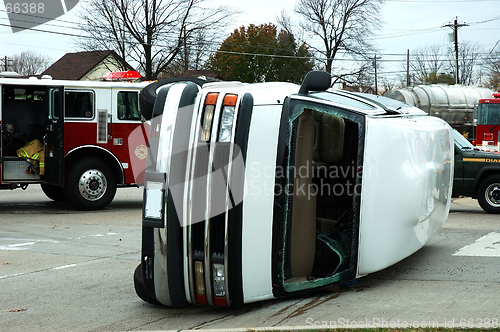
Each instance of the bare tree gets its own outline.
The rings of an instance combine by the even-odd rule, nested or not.
[[[38,54],[31,50],[27,50],[13,56],[10,65],[11,70],[16,72],[22,76],[27,76],[40,74],[42,72],[49,66],[52,60],[49,56]]]
[[[437,83],[441,83],[454,84],[456,69],[455,53],[453,48],[447,48],[437,44],[414,51],[410,53],[410,68],[416,83],[426,84]],[[466,42],[462,42],[459,46],[459,70],[460,84],[469,85],[476,83],[478,76],[478,65],[480,61],[481,48],[476,44],[470,44]]]
[[[322,61],[327,72],[332,73],[333,61],[341,50],[352,56],[367,60],[365,54],[374,51],[374,47],[370,42],[370,38],[380,26],[380,9],[385,0],[299,0],[294,10],[302,19],[299,25],[312,40],[319,39],[321,45],[316,45],[312,42],[307,43],[309,47],[321,55]]]
[[[80,28],[91,38],[85,39],[78,38],[77,42],[84,50],[107,49],[114,49],[127,61],[137,62],[146,79],[155,79],[180,57],[195,53],[191,49],[196,49],[196,42],[202,30],[206,37],[204,43],[211,42],[220,35],[220,30],[230,22],[229,18],[237,12],[225,6],[213,7],[205,0],[90,0],[89,5],[81,16]]]
[[[410,69],[416,79],[416,83],[432,83],[426,80],[434,73],[435,75],[450,71],[448,67],[449,59],[449,55],[444,47],[438,44],[434,44],[410,53]]]
[[[128,59],[128,54],[132,51],[134,44],[133,40],[126,30],[120,17],[120,12],[114,0],[89,0],[86,10],[80,14],[79,28],[83,31],[83,38],[78,38],[74,40],[78,47],[86,51],[105,50],[113,50],[125,61]],[[126,63],[122,63],[124,68]]]
[[[487,79],[487,86],[492,89],[496,91],[500,91],[500,50],[492,51],[485,56],[483,60],[483,72]]]
[[[482,50],[477,44],[473,44],[466,42],[462,42],[459,46],[459,74],[460,84],[469,85],[476,83],[477,79],[476,69],[479,65],[480,60],[480,55]],[[450,61],[449,65],[452,71],[456,72],[456,61]],[[452,49],[450,53],[450,58],[455,55]]]

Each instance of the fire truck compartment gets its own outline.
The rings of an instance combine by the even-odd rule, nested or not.
[[[40,180],[40,174],[32,174],[29,170],[30,163],[24,159],[20,158],[12,157],[5,157],[3,161],[3,180],[7,181],[11,181]]]
[[[22,87],[10,86],[3,86],[2,93],[2,151],[3,157],[10,156],[16,156],[16,150],[24,146],[26,142],[36,139],[42,141],[45,124],[46,112],[46,104],[45,91],[44,87],[26,86]]]

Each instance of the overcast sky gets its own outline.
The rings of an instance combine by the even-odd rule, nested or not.
[[[470,25],[459,29],[459,42],[466,41],[470,43],[476,43],[487,53],[493,49],[500,50],[500,0],[386,0],[381,13],[382,28],[374,39],[379,48],[382,59],[388,63],[393,60],[401,61],[405,58],[407,50],[414,51],[433,45],[450,45],[448,35],[452,30],[442,25],[452,22],[457,15],[459,22]],[[30,49],[42,54],[49,55],[55,61],[68,52],[75,52],[76,50],[69,37],[60,33],[78,34],[77,30],[67,27],[77,19],[74,13],[82,8],[81,2],[73,10],[55,20],[35,28],[46,31],[25,31],[12,33],[3,3],[0,3],[0,56],[11,56]],[[211,0],[215,4],[235,6],[243,12],[236,19],[228,34],[235,28],[243,25],[276,22],[275,18],[283,9],[291,12],[296,1],[292,0],[252,0],[239,3],[233,0]]]

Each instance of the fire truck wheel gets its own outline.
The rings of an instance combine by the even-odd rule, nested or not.
[[[134,274],[134,287],[137,295],[144,301],[152,304],[161,305],[161,303],[159,302],[154,298],[149,297],[146,292],[143,279],[142,267],[140,263],[136,268]]]
[[[50,199],[57,202],[65,202],[66,200],[64,194],[64,188],[53,185],[45,184],[41,184],[41,188],[45,195]]]
[[[139,105],[140,111],[143,117],[147,120],[151,120],[155,100],[157,95],[157,91],[161,86],[173,83],[180,82],[192,82],[201,86],[208,82],[213,82],[218,80],[211,78],[202,79],[200,78],[176,77],[178,78],[171,78],[159,80],[155,82],[148,85],[141,90],[139,94]]]
[[[491,175],[482,180],[479,185],[477,194],[478,202],[483,210],[488,213],[493,214],[500,214],[500,175]]]
[[[100,159],[96,158],[88,158],[81,161],[75,162],[70,166],[66,177],[67,181],[64,190],[67,201],[80,210],[96,210],[105,208],[113,199],[115,195],[117,186],[116,179],[107,163]]]

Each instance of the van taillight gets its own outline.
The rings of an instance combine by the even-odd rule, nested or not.
[[[493,133],[484,133],[484,138],[482,139],[487,140],[493,140]]]

